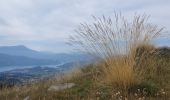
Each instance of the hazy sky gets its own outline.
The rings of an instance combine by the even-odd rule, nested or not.
[[[135,13],[141,14],[145,13],[151,16],[150,21],[161,26],[165,26],[167,31],[170,31],[170,0],[0,0],[0,46],[7,45],[24,45],[36,50],[48,51],[59,52],[68,52],[71,48],[65,44],[69,35],[74,33],[74,29],[78,26],[80,22],[88,21],[92,20],[92,15],[100,16],[104,14],[104,15],[109,16],[113,16],[114,11],[121,11],[123,15],[127,16],[128,18]],[[165,45],[170,45],[169,40],[166,40],[157,42]]]

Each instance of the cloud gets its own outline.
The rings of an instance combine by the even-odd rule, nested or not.
[[[114,11],[120,11],[124,14],[129,18],[131,18],[131,16],[134,12],[141,13],[145,13],[151,15],[151,22],[163,26],[167,27],[167,31],[170,29],[170,25],[169,21],[170,15],[168,12],[170,9],[170,5],[169,7],[170,1],[168,0],[163,0],[165,1],[159,0],[155,1],[155,0],[116,0],[99,0],[101,1],[95,0],[0,0],[0,40],[0,45],[14,45],[21,44],[40,50],[45,50],[63,52],[67,52],[68,47],[64,44],[70,34],[74,33],[73,29],[74,30],[80,22],[90,21],[92,15],[100,16],[104,14],[104,15],[111,16],[114,14]]]

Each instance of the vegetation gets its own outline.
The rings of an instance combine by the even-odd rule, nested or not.
[[[80,47],[81,51],[91,54],[93,56],[100,58],[98,62],[87,66],[82,68],[77,68],[69,72],[50,80],[45,81],[36,83],[29,86],[18,87],[14,87],[11,89],[5,88],[0,91],[0,99],[15,100],[22,99],[28,96],[32,100],[53,100],[57,99],[62,100],[102,100],[166,100],[170,99],[169,94],[170,96],[170,49],[166,48],[157,48],[152,44],[152,40],[159,38],[162,34],[163,28],[160,28],[147,22],[148,17],[145,15],[135,15],[132,21],[128,21],[125,17],[120,14],[115,13],[114,19],[104,17],[100,18],[94,17],[94,23],[87,23],[81,24],[79,28],[75,31],[78,33],[70,38],[70,43],[75,45],[76,47]],[[48,91],[48,88],[53,84],[64,83],[68,83],[72,82],[76,84],[76,86],[62,91]]]

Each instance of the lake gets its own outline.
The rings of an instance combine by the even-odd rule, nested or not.
[[[59,63],[61,64],[53,65],[38,65],[24,66],[6,66],[0,67],[0,72],[3,72],[12,70],[19,69],[32,68],[39,66],[44,67],[56,68],[60,68],[58,67],[61,66],[65,64],[66,63]]]

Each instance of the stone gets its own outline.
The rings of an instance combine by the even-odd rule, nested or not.
[[[28,96],[23,99],[24,100],[30,100],[30,97]]]
[[[66,89],[71,88],[75,86],[75,83],[62,83],[64,84],[53,85],[48,88],[48,91],[61,91]]]

